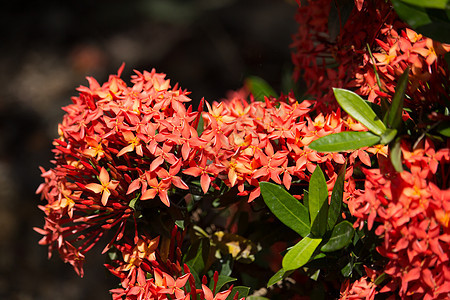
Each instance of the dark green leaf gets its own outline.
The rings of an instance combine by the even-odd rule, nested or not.
[[[393,97],[392,103],[387,114],[387,125],[391,128],[398,130],[401,124],[402,120],[402,116],[404,97],[406,89],[408,82],[409,70],[409,66],[403,73],[400,77],[396,86],[395,93]]]
[[[314,252],[321,242],[323,240],[320,238],[311,238],[307,236],[300,241],[293,247],[287,252],[282,261],[282,265],[284,270],[288,271],[289,270],[294,270],[299,268],[306,264],[310,259]]]
[[[232,291],[226,299],[227,300],[233,300],[233,299],[237,292],[238,294],[239,292],[238,296],[239,295],[238,299],[242,298],[243,297],[245,298],[248,294],[250,289],[249,287],[241,286],[235,286],[237,287],[233,287]]]
[[[248,88],[250,92],[255,98],[255,100],[260,101],[264,101],[264,97],[270,97],[268,96],[278,97],[277,94],[271,86],[263,79],[259,77],[255,76],[251,76],[246,79],[245,82],[246,87]]]
[[[436,8],[445,9],[447,4],[448,0],[425,0],[427,1],[421,0],[401,0],[402,2],[420,7],[429,8]]]
[[[380,140],[380,144],[387,144],[389,143],[395,138],[397,134],[397,130],[395,129],[387,129],[385,133],[381,136]]]
[[[372,103],[374,102],[369,102],[368,100],[364,100],[366,104],[368,104],[371,109],[375,112],[378,117],[378,118],[382,119],[383,114],[381,106],[378,104]]]
[[[284,271],[284,269],[282,268],[270,278],[267,284],[267,287],[269,287],[282,280],[287,277],[291,274],[292,274],[293,270],[289,271]]]
[[[436,128],[439,134],[444,135],[442,136],[450,137],[450,122],[448,121],[446,121],[437,126],[437,128]]]
[[[235,278],[227,276],[220,275],[219,274],[216,288],[216,292],[220,291],[222,287],[226,284],[238,280]],[[213,290],[214,286],[214,282],[215,281],[211,280],[210,281],[209,287],[211,291]]]
[[[424,8],[419,7],[405,3],[401,0],[391,0],[391,1],[396,12],[402,20],[409,24],[411,27],[416,28],[430,23],[431,21],[429,17]]]
[[[400,173],[403,172],[402,162],[401,155],[402,154],[401,149],[401,139],[399,136],[395,141],[389,148],[390,152],[389,155],[391,162],[394,167],[396,171]]]
[[[322,204],[318,213],[311,225],[311,235],[315,237],[322,237],[324,236],[326,231],[327,231],[327,225],[328,207],[329,209],[328,201],[324,201]]]
[[[270,299],[265,297],[259,296],[249,296],[244,299],[249,300],[270,300]]]
[[[311,223],[311,231],[315,237],[321,237],[325,233],[327,226],[328,202],[328,190],[325,177],[322,171],[318,165],[314,171],[310,178],[308,195],[309,199],[309,211]]]
[[[197,128],[197,132],[198,136],[201,136],[202,132],[203,134],[204,128],[204,122],[203,118],[200,113],[199,118],[199,120]]]
[[[341,223],[337,224],[334,228],[328,241],[321,247],[321,251],[326,252],[331,252],[339,250],[347,246],[351,241],[353,237],[354,231],[353,225],[347,221],[342,221]]]
[[[392,0],[393,6],[400,18],[410,25],[417,32],[434,40],[445,43],[450,43],[450,35],[447,33],[450,32],[450,22],[449,18],[450,14],[450,8],[449,1],[443,0],[424,1],[412,0]]]
[[[425,36],[437,41],[444,43],[450,43],[450,34],[447,33],[450,32],[450,21],[433,20],[432,23],[421,26],[416,28],[416,31],[420,33]]]
[[[380,137],[370,132],[345,131],[343,132],[327,135],[320,138],[312,142],[308,147],[319,152],[338,152],[358,149],[362,147],[371,146],[380,143]]]
[[[197,240],[190,246],[186,255],[184,261],[190,269],[194,271],[198,274],[202,274],[207,263],[209,255],[210,247],[210,240],[206,238],[202,238]]]
[[[353,262],[351,261],[349,262],[341,269],[341,274],[345,277],[347,278],[351,276],[352,275],[353,267]]]
[[[365,102],[360,96],[353,92],[345,89],[333,88],[334,94],[338,103],[348,114],[368,128],[369,130],[378,135],[382,135],[385,131],[386,127],[383,122],[379,119],[375,113]]]
[[[328,212],[328,225],[327,229],[332,230],[341,214],[341,208],[343,197],[343,191],[346,169],[346,163],[341,168],[339,172],[338,176],[334,185],[330,201],[330,206]]]
[[[390,278],[389,274],[383,273],[377,277],[374,282],[374,284],[378,286],[378,285],[382,284],[385,280]]]
[[[261,194],[267,206],[277,218],[287,226],[295,231],[303,237],[309,234],[310,230],[310,225],[308,211],[301,203],[280,186],[278,185],[266,182],[260,182]]]

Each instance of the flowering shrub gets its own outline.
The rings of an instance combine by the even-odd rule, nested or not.
[[[372,299],[380,293],[388,297],[442,299],[450,297],[449,241],[450,200],[449,179],[449,100],[447,64],[443,58],[450,46],[419,34],[398,18],[389,1],[350,1],[312,0],[298,8],[299,30],[292,45],[295,79],[304,76],[308,95],[317,99],[300,101],[293,93],[279,96],[267,93],[262,101],[257,101],[253,95],[262,92],[254,88],[233,93],[229,99],[210,103],[202,99],[196,112],[190,105],[189,93],[156,71],[136,71],[129,86],[121,77],[123,66],[102,85],[88,77],[89,87],[80,86],[58,129],[59,137],[54,140],[54,167],[48,170],[41,169],[44,180],[37,191],[46,203],[40,207],[45,215],[45,226],[34,230],[43,235],[40,244],[49,246],[49,258],[55,250],[82,277],[84,256],[97,244],[102,244],[108,257],[105,267],[120,280],[120,286],[110,290],[113,299],[277,299],[313,297],[351,299]],[[396,9],[401,1],[392,1]]]

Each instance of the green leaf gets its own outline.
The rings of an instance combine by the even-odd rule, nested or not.
[[[339,172],[338,176],[334,185],[330,201],[330,206],[328,210],[328,225],[327,229],[332,230],[340,216],[343,197],[343,192],[344,184],[346,169],[346,162],[341,168]]]
[[[137,211],[138,209],[136,208],[137,200],[140,199],[140,193],[138,193],[138,195],[129,202],[128,206],[132,208],[133,210]]]
[[[199,137],[200,137],[204,130],[204,120],[201,114],[199,114],[199,120],[197,128],[197,133]]]
[[[227,276],[220,275],[219,274],[216,288],[216,292],[220,291],[222,287],[226,284],[238,280],[235,278]],[[209,287],[211,291],[213,290],[214,286],[214,282],[215,281],[211,280],[210,281]]]
[[[259,296],[249,296],[244,299],[249,300],[270,300],[270,299],[265,297]]]
[[[386,279],[390,279],[390,276],[388,274],[384,273],[383,273],[377,277],[374,282],[374,284],[378,286],[379,285],[383,283]]]
[[[364,100],[366,104],[368,104],[371,109],[375,112],[377,116],[381,119],[383,115],[382,109],[381,105],[373,103],[374,102],[369,102],[368,100]]]
[[[338,103],[348,114],[368,128],[372,132],[378,135],[382,135],[386,131],[386,127],[383,122],[379,119],[375,113],[365,102],[360,96],[353,92],[345,89],[333,88],[334,94]]]
[[[176,226],[177,224],[177,227],[183,230],[185,229],[184,224],[184,220],[176,220],[175,223]]]
[[[392,164],[395,170],[400,173],[404,171],[403,170],[401,155],[402,154],[401,149],[401,139],[399,136],[389,148],[390,151],[389,156]]]
[[[269,287],[282,280],[287,277],[291,274],[292,274],[293,270],[289,271],[286,271],[282,268],[274,274],[269,280],[267,284],[267,287]]]
[[[245,81],[245,85],[253,95],[257,101],[264,101],[264,97],[278,97],[277,94],[271,86],[263,79],[259,77],[255,76],[250,76],[252,77],[248,77]]]
[[[316,217],[312,223],[311,226],[311,232],[312,236],[317,237],[322,237],[324,236],[326,231],[327,231],[327,226],[328,222],[327,221],[328,212],[329,204],[328,206],[328,201],[324,201]]]
[[[380,143],[380,137],[370,132],[349,131],[345,131],[324,136],[318,139],[313,141],[308,147],[316,151],[321,152],[338,152],[358,149],[362,147],[371,146]]]
[[[398,130],[402,122],[402,115],[404,98],[406,89],[408,82],[409,70],[409,66],[403,73],[400,77],[396,87],[394,96],[393,97],[392,103],[387,114],[387,123],[388,127]]]
[[[308,211],[309,208],[309,195],[307,190],[303,189],[303,204]],[[308,217],[309,215],[309,210],[308,212]]]
[[[310,259],[314,252],[321,242],[323,238],[313,238],[306,236],[287,252],[282,261],[282,265],[284,270],[288,271],[297,269],[301,267],[307,263]]]
[[[320,167],[317,165],[310,179],[308,195],[309,199],[309,211],[311,223],[311,233],[315,236],[321,237],[325,233],[327,226],[328,204],[328,190],[325,177]]]
[[[321,247],[321,251],[326,252],[331,252],[339,250],[347,246],[351,241],[353,237],[354,231],[353,225],[347,221],[342,221],[341,223],[337,224],[334,228],[328,241]]]
[[[442,122],[442,123],[438,125],[436,129],[438,133],[444,136],[449,137],[450,137],[450,122],[448,121],[444,122]]]
[[[434,40],[444,43],[450,43],[450,35],[447,33],[450,32],[450,22],[449,18],[450,14],[450,8],[449,1],[441,0],[424,1],[412,0],[392,0],[393,6],[400,18],[411,26],[417,32]]]
[[[445,9],[447,4],[448,0],[425,0],[427,1],[421,0],[401,0],[402,2],[420,7],[429,8],[434,8]]]
[[[421,26],[417,28],[416,27],[416,31],[427,37],[428,37],[436,41],[438,41],[442,43],[450,43],[450,34],[447,33],[450,32],[450,23],[448,20],[444,21],[440,20],[432,20],[432,23]],[[448,9],[447,12],[449,11]]]
[[[261,195],[262,195],[265,202],[268,207],[277,218],[287,226],[295,231],[303,237],[309,234],[310,230],[310,225],[308,212],[307,208],[285,190],[281,186],[267,182],[260,182]]]
[[[351,276],[353,272],[353,263],[354,262],[350,261],[341,269],[341,274],[345,277],[347,278]]]
[[[232,291],[226,299],[227,300],[233,300],[234,297],[236,293],[240,293],[239,294],[238,300],[239,299],[243,297],[245,298],[248,294],[250,290],[250,288],[249,287],[241,286],[235,286],[237,287],[233,287]]]
[[[413,5],[407,4],[400,0],[391,0],[391,1],[396,12],[402,20],[409,24],[412,28],[416,28],[430,23],[431,21],[429,17],[424,8],[418,7]]]
[[[387,129],[385,133],[381,136],[380,140],[380,144],[388,144],[395,138],[397,134],[397,130],[395,129]]]
[[[186,255],[184,261],[188,266],[191,270],[195,271],[199,276],[204,270],[209,256],[210,246],[210,240],[206,238],[202,238],[197,240],[190,246]]]

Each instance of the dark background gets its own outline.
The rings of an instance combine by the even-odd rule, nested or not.
[[[75,87],[88,84],[84,76],[94,76],[101,84],[125,62],[126,67],[122,77],[128,82],[133,70],[155,69],[166,74],[173,84],[179,82],[182,88],[192,91],[191,97],[196,104],[202,96],[209,101],[218,100],[226,96],[226,91],[240,88],[248,75],[256,75],[265,79],[279,92],[282,88],[282,78],[290,75],[290,60],[289,45],[296,26],[294,19],[296,8],[295,1],[271,0],[203,0],[178,1],[172,0],[84,1],[9,1],[0,10],[0,211],[0,299],[65,299],[111,299],[108,290],[116,287],[117,280],[105,271],[100,246],[88,253],[85,268],[85,279],[78,278],[71,266],[63,263],[57,255],[48,261],[46,247],[37,244],[41,236],[31,229],[44,226],[43,214],[36,206],[42,203],[34,192],[41,182],[39,166],[51,167],[51,140],[57,136],[57,126],[63,115],[61,107],[70,103],[70,97],[76,94]]]

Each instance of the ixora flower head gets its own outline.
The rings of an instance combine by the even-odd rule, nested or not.
[[[407,143],[402,144],[403,163],[409,169],[397,174],[386,159],[380,159],[380,169],[364,170],[366,177],[364,190],[360,194],[348,199],[348,206],[352,215],[358,218],[354,226],[362,226],[366,220],[369,231],[373,228],[378,236],[383,237],[383,242],[376,249],[381,255],[389,259],[384,269],[385,273],[391,277],[391,282],[383,287],[379,292],[398,292],[402,299],[414,295],[419,295],[425,299],[442,299],[447,298],[450,292],[449,244],[450,240],[449,222],[450,190],[439,188],[436,175],[439,171],[445,179],[449,177],[448,168],[450,160],[450,148],[442,148],[437,151],[429,138],[416,145],[413,150]],[[443,187],[449,187],[444,182]]]
[[[82,86],[77,89],[81,93],[72,99],[73,103],[64,108],[66,114],[58,128],[59,136],[54,142],[55,150],[54,168],[47,170],[41,169],[45,182],[40,185],[37,191],[47,202],[41,209],[45,212],[46,223],[43,229],[35,229],[44,236],[40,243],[49,246],[49,256],[54,249],[59,251],[64,260],[74,265],[78,273],[82,275],[82,263],[85,253],[96,244],[104,232],[115,227],[117,231],[105,251],[122,238],[128,224],[135,221],[136,201],[151,202],[150,206],[169,206],[175,198],[169,200],[169,196],[179,190],[187,190],[188,186],[180,176],[180,169],[190,167],[189,163],[202,155],[202,148],[207,142],[198,137],[197,132],[199,113],[186,108],[184,103],[189,102],[188,92],[182,90],[175,85],[172,89],[169,80],[155,70],[135,73],[131,78],[132,86],[128,86],[121,78],[122,66],[117,75],[112,75],[107,82],[101,85],[93,78],[88,78],[89,87]]]

